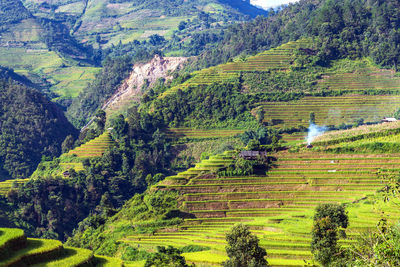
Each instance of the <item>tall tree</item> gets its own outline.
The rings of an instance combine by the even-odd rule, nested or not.
[[[348,227],[348,216],[345,210],[344,206],[336,204],[322,204],[317,207],[314,217],[314,223],[312,233],[311,249],[315,260],[323,266],[334,266],[333,262],[337,261],[339,259],[340,251],[337,243],[340,235],[345,236],[343,229]]]
[[[226,236],[226,241],[229,243],[226,247],[226,251],[229,259],[223,263],[223,266],[228,267],[261,267],[268,266],[268,261],[264,258],[267,254],[264,248],[259,247],[259,240],[256,235],[252,234],[248,226],[241,224],[239,224],[234,226],[230,232]]]

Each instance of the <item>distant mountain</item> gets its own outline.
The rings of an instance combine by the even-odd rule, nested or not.
[[[119,42],[126,43],[133,40],[143,40],[154,34],[170,38],[181,22],[188,22],[196,24],[198,20],[204,18],[205,13],[209,19],[205,23],[219,23],[223,24],[246,20],[261,15],[267,15],[266,11],[253,6],[249,1],[237,0],[230,1],[224,0],[196,0],[192,1],[176,0],[97,0],[80,1],[76,0],[53,1],[47,0],[23,0],[24,4],[35,16],[61,20],[70,25],[73,36],[82,42],[102,47],[108,47]]]
[[[20,21],[24,19],[31,18],[32,16],[30,12],[26,9],[22,3],[23,2],[12,0],[0,0],[0,25],[2,25],[8,23],[15,23]]]

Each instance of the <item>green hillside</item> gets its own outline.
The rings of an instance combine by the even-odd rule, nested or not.
[[[273,266],[302,266],[304,262],[313,263],[310,245],[314,208],[321,203],[344,203],[349,213],[350,225],[347,239],[340,239],[340,244],[348,247],[354,243],[361,232],[373,230],[383,215],[391,223],[395,223],[399,214],[396,199],[385,203],[383,194],[377,193],[387,182],[382,177],[382,172],[397,173],[400,160],[398,152],[398,124],[381,124],[351,129],[356,137],[343,133],[343,139],[331,140],[317,139],[313,149],[306,149],[302,143],[306,134],[301,132],[309,123],[310,113],[315,112],[317,124],[329,125],[353,124],[361,119],[366,122],[378,122],[384,116],[391,116],[399,107],[397,74],[391,71],[380,69],[368,59],[331,61],[329,67],[311,63],[314,57],[301,51],[314,50],[318,40],[302,39],[262,53],[192,73],[188,79],[182,83],[171,87],[164,87],[143,106],[153,116],[170,126],[166,131],[167,135],[177,141],[175,147],[187,146],[184,150],[197,143],[201,146],[205,140],[226,140],[251,129],[259,122],[283,133],[283,139],[290,148],[285,148],[278,152],[268,152],[271,162],[268,171],[250,175],[230,175],[224,176],[218,173],[235,161],[238,151],[227,151],[223,154],[218,154],[160,182],[146,191],[144,195],[133,197],[117,215],[107,221],[102,228],[91,228],[78,234],[69,242],[85,247],[89,241],[97,252],[104,253],[106,247],[114,243],[127,245],[139,251],[153,252],[156,246],[172,245],[185,251],[186,247],[195,244],[205,247],[200,251],[183,253],[187,261],[206,265],[219,264],[227,259],[225,252],[225,233],[236,223],[247,223],[260,240],[260,245],[267,250],[269,263]],[[168,201],[162,198],[176,198],[176,202],[165,208],[163,213],[153,217],[146,214],[145,210],[155,210]],[[231,128],[225,126],[228,119],[234,118],[241,122],[242,127],[232,127],[236,121],[229,121]],[[99,237],[110,240],[107,245],[97,243]],[[236,110],[242,110],[241,114],[235,114],[230,107],[235,104]],[[332,132],[332,136],[340,136],[342,132]],[[262,120],[259,119],[260,110],[264,111]],[[358,137],[357,132],[362,132],[366,136]],[[309,62],[311,66],[305,67],[304,62]],[[252,119],[242,114],[252,114]],[[378,150],[379,144],[387,144]],[[232,101],[225,104],[226,98]]]
[[[69,36],[69,31],[63,24],[35,17],[23,6],[22,1],[2,1],[0,4],[0,10],[7,14],[3,16],[0,24],[2,28],[0,44],[0,65],[14,69],[16,73],[23,75],[30,79],[38,87],[47,92],[52,98],[60,96],[68,98],[75,97],[88,82],[94,79],[94,73],[99,69],[93,68],[93,62],[89,57],[89,51],[77,43],[73,38]]]
[[[1,181],[7,178],[27,178],[36,168],[43,156],[53,157],[61,155],[61,144],[68,135],[77,135],[76,130],[68,121],[58,106],[51,102],[38,91],[8,79],[8,82],[0,81],[0,166]]]
[[[22,230],[9,228],[0,228],[0,249],[1,253],[0,258],[0,266],[33,266],[37,267],[52,266],[68,266],[72,267],[85,266],[123,266],[123,262],[121,260],[98,256],[93,255],[93,252],[89,250],[63,246],[61,242],[56,240],[27,238]]]
[[[202,266],[221,265],[228,257],[226,234],[238,223],[247,224],[265,250],[270,266],[326,266],[317,255],[327,254],[333,246],[329,261],[338,260],[331,266],[397,266],[400,235],[399,218],[400,122],[380,123],[383,117],[398,117],[400,111],[399,49],[400,5],[398,1],[356,0],[352,1],[306,0],[274,12],[270,16],[226,27],[234,22],[248,19],[242,14],[232,11],[225,1],[108,1],[89,0],[81,4],[74,0],[48,1],[27,1],[23,2],[35,17],[20,18],[17,25],[32,19],[62,35],[68,29],[66,45],[75,38],[104,51],[93,51],[98,58],[109,56],[101,73],[70,106],[69,115],[76,125],[84,125],[96,111],[92,126],[82,130],[77,141],[69,137],[63,144],[63,151],[69,151],[61,156],[45,154],[56,148],[51,144],[41,153],[29,151],[25,155],[43,156],[32,179],[0,182],[0,204],[5,207],[0,216],[4,222],[22,227],[29,236],[68,239],[66,245],[82,249],[61,248],[66,258],[50,258],[48,265],[64,265],[80,259],[92,261],[93,253],[128,261],[127,266],[142,266],[149,260],[167,261],[165,251],[174,251],[175,262],[182,254],[187,262]],[[99,107],[123,81],[132,63],[161,52],[173,55],[196,55],[184,69],[172,74],[173,80],[158,80],[152,88],[143,85],[141,100],[123,108],[123,114],[106,115]],[[24,170],[25,165],[16,170],[13,164],[26,151],[36,140],[19,145],[6,130],[25,125],[41,125],[40,120],[18,104],[0,109],[5,118],[17,114],[13,119],[1,121],[1,144],[15,144],[10,157],[6,154],[0,174]],[[348,229],[337,229],[339,225],[331,215],[316,214],[321,204],[341,204],[348,214]],[[87,64],[96,58],[72,58],[67,56],[69,49],[37,34],[64,61]],[[48,250],[28,246],[8,259],[29,260],[31,256]],[[324,128],[310,143],[306,143],[307,128],[312,122]],[[13,103],[29,93],[14,94],[6,103]],[[61,77],[70,77],[69,72],[59,72],[64,68],[54,68]],[[16,132],[26,139],[31,128]],[[234,7],[249,1],[234,1],[229,6]],[[62,23],[50,26],[46,21]],[[65,131],[66,126],[60,125],[58,129]],[[24,239],[17,230],[17,239]],[[18,172],[17,177],[27,178]]]
[[[209,248],[203,251],[183,254],[188,261],[206,265],[220,263],[226,259],[224,250],[225,242],[225,233],[236,223],[247,223],[259,238],[262,246],[267,250],[269,263],[273,266],[301,266],[312,258],[310,248],[313,209],[320,203],[345,203],[350,216],[350,227],[348,231],[348,238],[339,242],[344,245],[352,244],[359,233],[374,228],[384,212],[390,222],[395,222],[399,213],[396,200],[385,204],[382,196],[375,192],[384,186],[379,171],[397,171],[400,160],[399,154],[332,154],[301,149],[298,153],[285,151],[269,155],[277,159],[270,170],[264,175],[218,177],[214,172],[232,161],[233,152],[215,156],[176,176],[168,177],[154,187],[151,191],[179,192],[177,208],[194,216],[175,226],[157,227],[155,231],[142,233],[134,231],[120,231],[132,223],[129,218],[138,202],[128,203],[115,218],[108,222],[102,236],[106,238],[117,238],[118,242],[152,252],[157,245],[170,245],[180,248],[195,244]],[[135,218],[133,223],[140,226],[141,222]],[[112,229],[117,225],[117,229]]]
[[[136,40],[145,40],[150,36],[156,34],[170,39],[178,29],[179,24],[183,21],[193,21],[189,25],[195,29],[200,28],[202,23],[208,27],[212,24],[219,23],[223,25],[235,21],[242,20],[259,15],[266,15],[266,11],[257,8],[244,1],[197,0],[188,2],[177,0],[161,1],[157,0],[145,1],[138,0],[132,1],[107,1],[91,0],[84,2],[71,0],[58,2],[43,0],[39,1],[23,0],[25,5],[35,16],[50,18],[68,18],[75,23],[71,26],[73,35],[82,42],[105,48],[113,45],[117,45],[120,41],[124,44]],[[210,18],[203,19],[203,15]]]

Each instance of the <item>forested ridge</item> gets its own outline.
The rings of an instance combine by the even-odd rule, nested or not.
[[[17,83],[11,80],[6,81],[2,80],[0,84],[0,158],[1,168],[5,170],[10,176],[15,178],[20,177],[26,178],[36,169],[37,165],[41,160],[42,156],[47,156],[51,157],[60,155],[61,151],[61,144],[67,135],[76,135],[77,131],[68,121],[61,110],[55,104],[51,102],[38,91]]]

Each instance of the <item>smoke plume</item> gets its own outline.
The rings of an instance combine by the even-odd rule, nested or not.
[[[319,126],[311,122],[308,131],[307,142],[309,146],[313,140],[317,137],[321,135],[326,131],[328,130],[328,128],[324,126]]]

